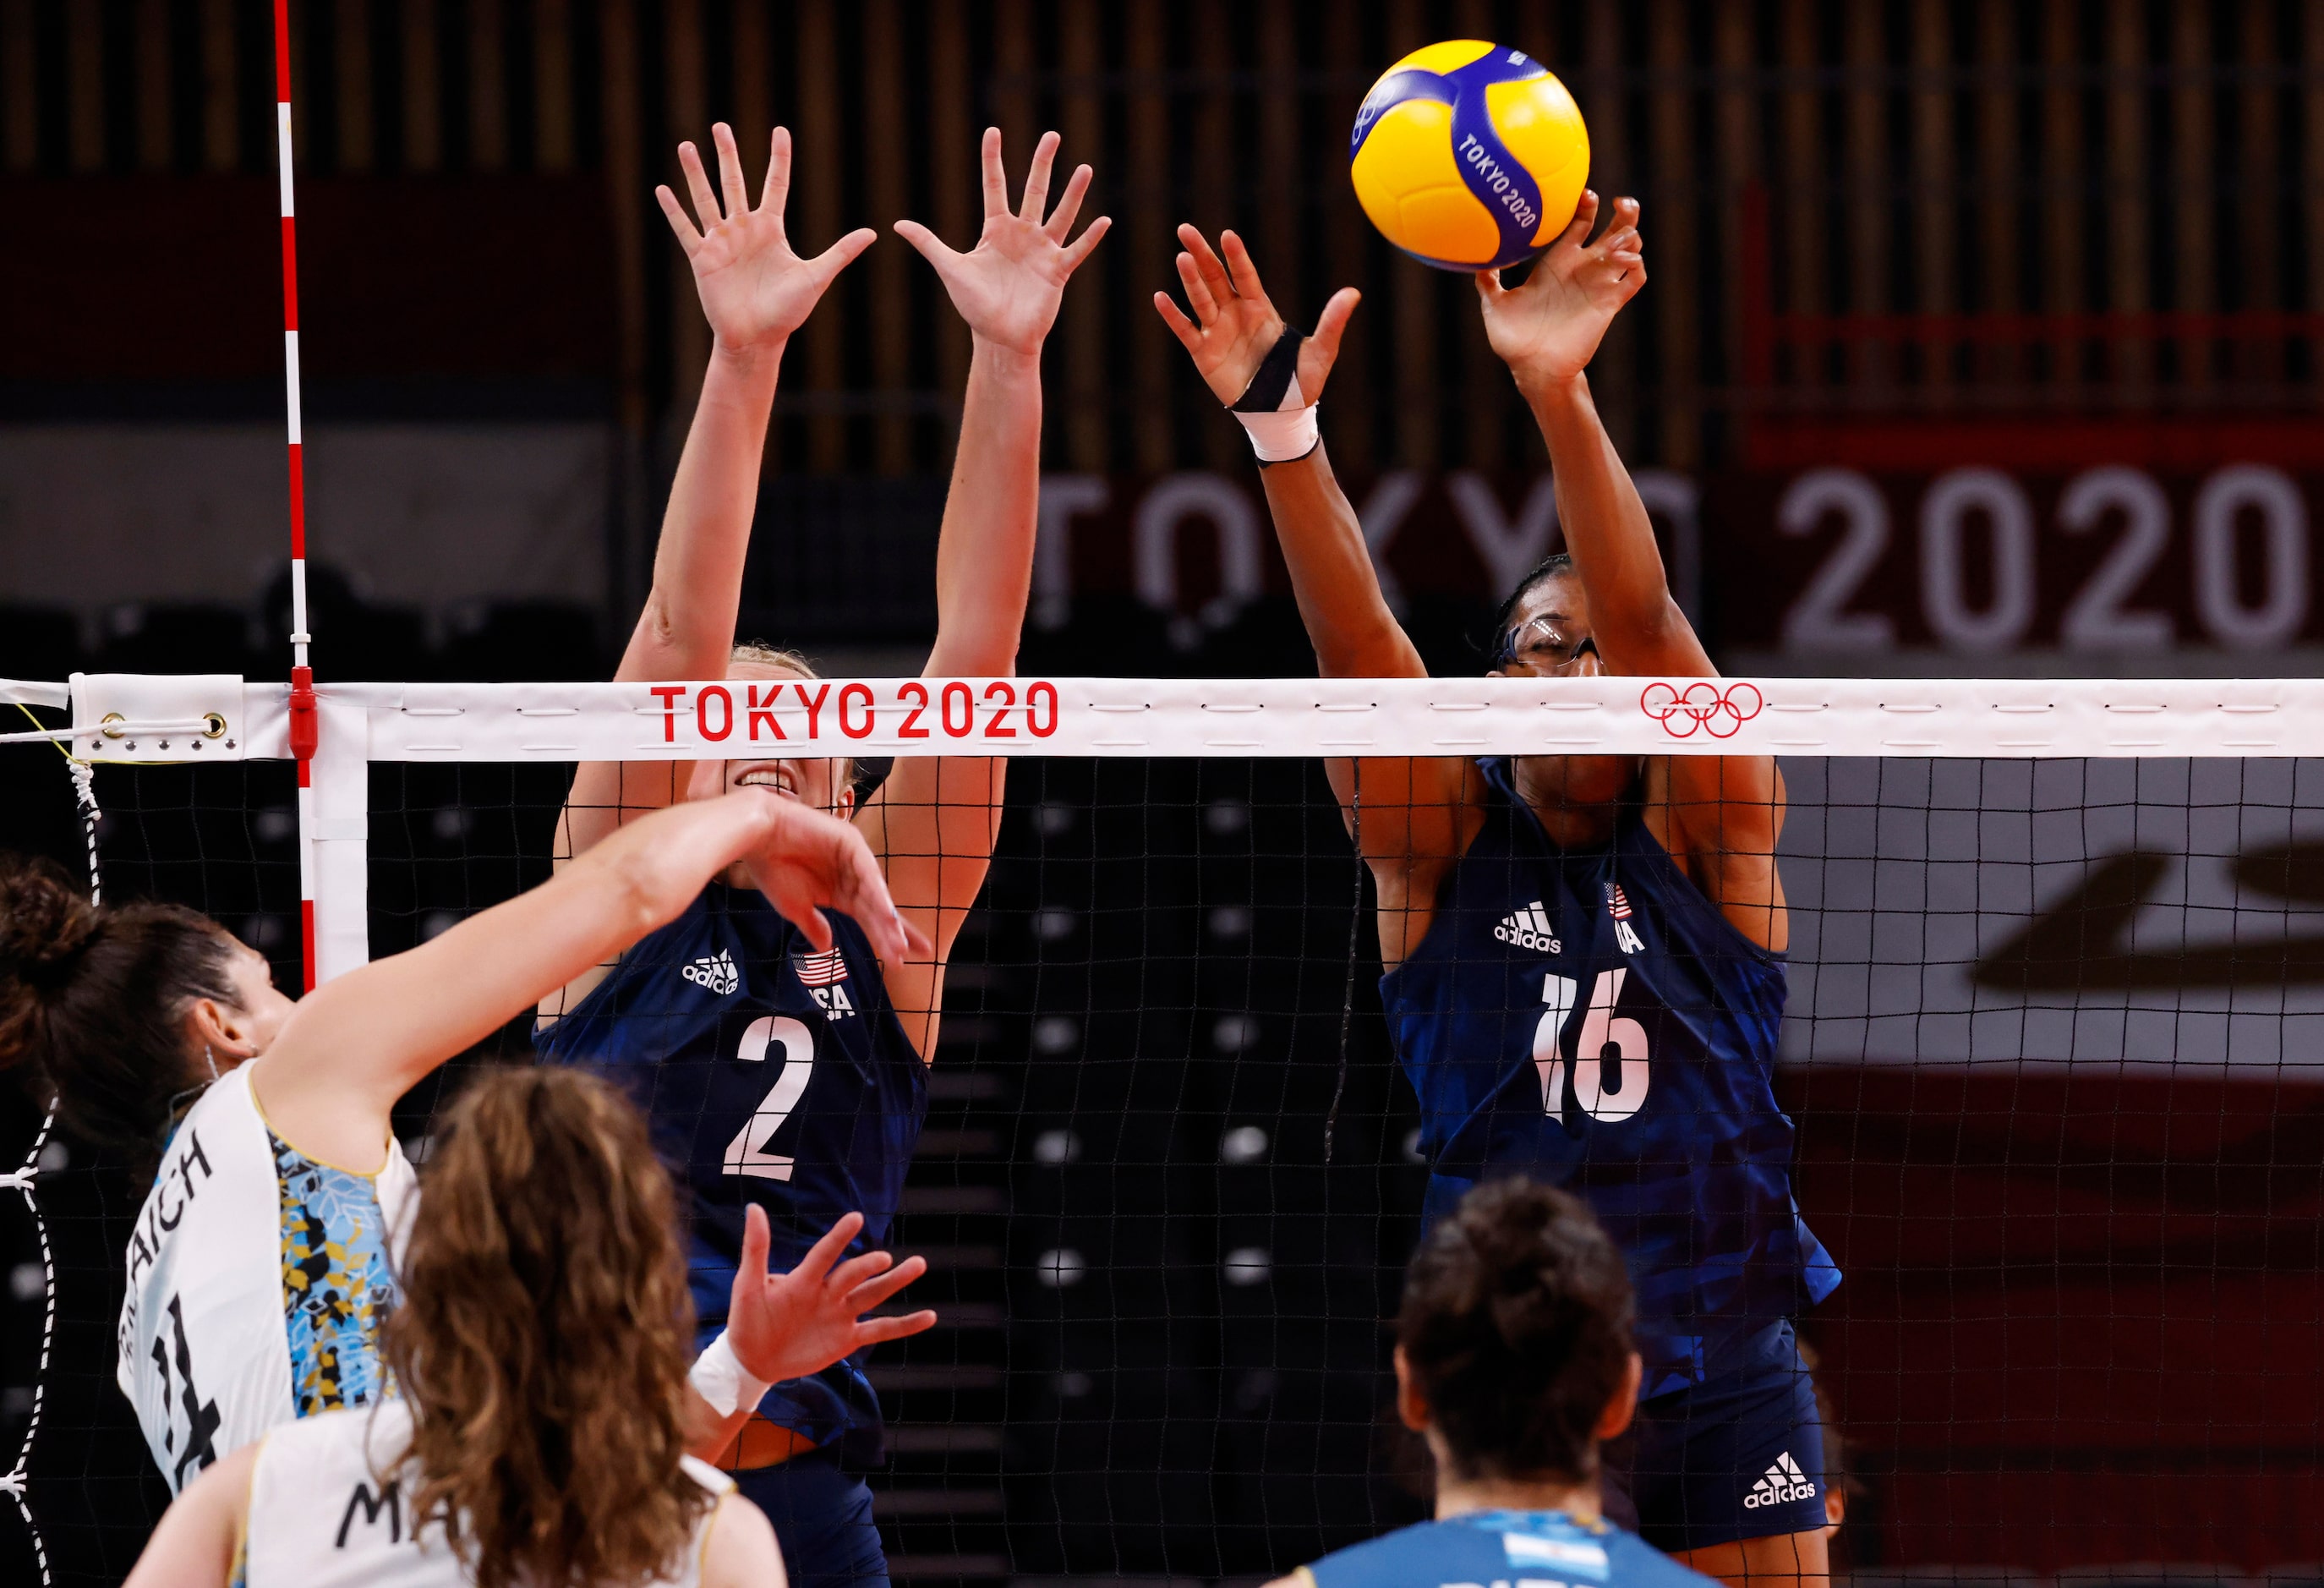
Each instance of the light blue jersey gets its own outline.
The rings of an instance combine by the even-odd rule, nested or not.
[[[1300,1571],[1313,1588],[1706,1588],[1712,1581],[1677,1563],[1635,1536],[1606,1522],[1581,1523],[1558,1511],[1489,1510],[1417,1524],[1330,1555]]]

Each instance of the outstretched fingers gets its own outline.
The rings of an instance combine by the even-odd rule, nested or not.
[[[1153,300],[1156,309],[1166,325],[1190,353],[1197,350],[1202,334],[1201,329],[1166,292],[1157,291]]]
[[[844,235],[825,250],[807,262],[814,272],[819,287],[827,287],[836,275],[876,241],[878,233],[867,227],[857,229]]]
[[[696,146],[690,141],[681,143],[678,147],[678,159],[702,230],[706,235],[725,217],[713,191]]]
[[[713,140],[718,163],[720,189],[724,212],[730,218],[748,214],[752,208],[739,154],[739,149],[732,128],[727,123],[720,122],[713,125]]]
[[[846,1292],[848,1306],[859,1315],[884,1303],[926,1274],[928,1267],[925,1259],[917,1255],[906,1259],[882,1272],[850,1287]]]
[[[1065,190],[1042,228],[1053,243],[1063,245],[1070,233],[1072,226],[1093,177],[1093,170],[1088,164],[1077,166],[1070,176]]]
[[[660,184],[655,190],[655,196],[680,246],[690,259],[702,245],[704,235],[695,226],[692,218],[669,186]]]
[[[1182,224],[1177,230],[1177,235],[1187,254],[1181,258],[1191,257],[1211,297],[1221,303],[1236,294],[1233,282],[1219,256],[1197,228],[1189,224]],[[1183,263],[1180,273],[1185,273]]]
[[[1040,226],[1047,205],[1049,184],[1056,155],[1061,142],[1060,134],[1053,130],[1043,134],[1038,143],[1029,168],[1018,214],[1019,217],[1037,226]]]
[[[903,917],[892,900],[884,877],[868,845],[852,827],[845,829],[844,852],[840,854],[831,902],[858,922],[881,958],[893,961],[928,960],[934,957],[934,946],[928,938]],[[828,944],[818,946],[818,952],[827,949]]]
[[[1008,213],[1007,187],[1002,157],[1001,134],[997,126],[990,126],[984,131],[981,146],[982,181],[985,217],[989,219]]]
[[[1194,318],[1206,330],[1219,314],[1218,303],[1202,272],[1198,263],[1191,253],[1182,252],[1176,258],[1176,265]]]
[[[737,1278],[754,1282],[762,1281],[766,1276],[770,1245],[770,1228],[765,1209],[761,1204],[746,1204],[744,1229]],[[819,1242],[818,1247],[809,1252],[807,1260],[812,1260],[822,1248]],[[849,1214],[860,1222],[861,1214]]]
[[[846,1213],[810,1248],[791,1271],[796,1278],[819,1286],[862,1227],[864,1220],[860,1211]],[[746,1272],[765,1273],[768,1244],[765,1234],[764,1208],[753,1202],[747,1209],[742,1269]],[[759,1236],[758,1256],[754,1262],[750,1254],[754,1216]]]
[[[770,159],[760,208],[770,211],[779,225],[786,209],[792,160],[791,139],[787,128],[777,126],[771,132]]]
[[[1101,216],[1093,220],[1074,243],[1063,251],[1065,266],[1069,272],[1077,268],[1089,255],[1110,228],[1111,217]]]
[[[942,272],[950,262],[961,256],[922,223],[908,219],[900,219],[891,224],[894,231]]]
[[[864,1320],[856,1325],[855,1339],[859,1347],[890,1342],[922,1333],[935,1326],[938,1315],[933,1310],[924,1309],[911,1314]]]
[[[1316,328],[1311,338],[1329,356],[1336,358],[1343,336],[1360,299],[1360,292],[1351,286],[1339,290],[1328,300],[1318,318]]]
[[[1221,249],[1229,282],[1236,295],[1246,298],[1265,300],[1266,295],[1255,266],[1242,240],[1235,231],[1229,229],[1221,233]]]
[[[1591,232],[1595,225],[1600,208],[1600,199],[1594,190],[1585,189],[1581,196],[1572,219],[1553,245],[1553,248],[1577,247],[1586,245]]]

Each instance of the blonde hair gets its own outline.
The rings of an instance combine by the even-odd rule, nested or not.
[[[806,655],[796,649],[779,647],[761,640],[738,642],[730,651],[730,665],[740,662],[763,666],[786,668],[810,680],[822,677]],[[839,790],[853,789],[857,769],[853,757],[832,757],[837,770],[834,780],[835,797]]]
[[[808,659],[796,649],[778,647],[763,641],[752,640],[737,642],[730,651],[730,663],[740,662],[787,668],[811,680],[821,676]]]
[[[443,1523],[477,1588],[580,1588],[637,1583],[674,1574],[711,1495],[681,1469],[694,1316],[672,1185],[636,1108],[605,1082],[569,1069],[514,1067],[484,1073],[456,1102],[422,1176],[423,1201],[402,1267],[402,1297],[383,1329],[382,1348],[412,1414],[410,1455],[420,1470],[415,1515]]]

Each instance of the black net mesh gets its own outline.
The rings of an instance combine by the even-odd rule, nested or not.
[[[1834,1563],[1860,1575],[2059,1576],[2142,1560],[2240,1574],[2324,1556],[2324,779],[2307,762],[1786,762],[1790,1000],[1775,1091],[1800,1130],[1794,1183],[1802,1210],[1848,1277],[1799,1326],[1816,1360],[1831,1438],[1823,1482],[1849,1496]],[[912,1297],[944,1315],[937,1330],[872,1353],[889,1455],[870,1481],[897,1576],[1257,1578],[1427,1512],[1428,1461],[1393,1415],[1388,1327],[1429,1176],[1381,1016],[1373,902],[1320,769],[1307,762],[1019,761],[989,882],[954,949],[927,1116],[890,1242],[932,1261]],[[99,1580],[125,1569],[162,1495],[111,1374],[122,1233],[137,1200],[119,1168],[64,1139],[42,1181],[62,1312],[31,1491],[61,1580]],[[287,766],[100,771],[108,896],[163,895],[203,906],[266,950],[295,985],[297,882]],[[547,876],[569,768],[378,765],[372,771],[371,934],[375,954],[406,947]],[[5,1449],[23,1428],[37,1331],[27,1221],[6,1196]],[[64,771],[13,747],[11,833],[78,863]],[[398,1134],[418,1147],[458,1066],[399,1110]],[[521,1020],[467,1062],[521,1062],[530,1051]],[[10,1141],[38,1118],[12,1095]]]

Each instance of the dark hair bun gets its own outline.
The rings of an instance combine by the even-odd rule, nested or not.
[[[52,861],[0,856],[0,1070],[14,1066],[41,1042],[47,1002],[68,983],[102,928],[102,917]]]
[[[57,864],[50,861],[0,858],[0,976],[23,980],[38,991],[47,992],[65,977],[102,928],[102,917]]]
[[[1566,1193],[1518,1177],[1480,1183],[1432,1228],[1409,1268],[1398,1323],[1398,1344],[1455,1465],[1464,1476],[1588,1478],[1595,1470],[1594,1428],[1628,1378],[1634,1301],[1621,1253],[1582,1202]]]

